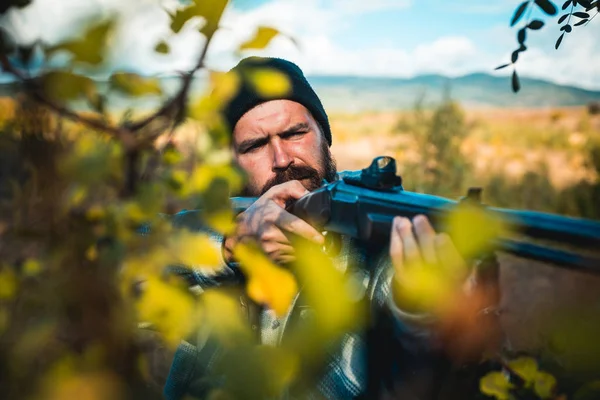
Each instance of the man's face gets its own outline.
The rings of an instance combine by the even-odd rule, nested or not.
[[[248,175],[248,184],[243,195],[248,196],[259,196],[275,185],[292,180],[298,180],[310,191],[320,187],[323,179],[333,180],[335,173],[335,164],[331,157],[328,145],[317,123],[308,110],[301,104],[288,100],[273,100],[256,106],[243,115],[234,127],[233,136],[233,148],[235,158],[238,164]]]

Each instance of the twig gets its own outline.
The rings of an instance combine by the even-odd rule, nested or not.
[[[37,89],[31,91],[31,95],[35,98],[34,99],[48,107],[60,115],[75,122],[81,123],[93,128],[112,134],[122,140],[126,147],[135,145],[131,132],[129,132],[125,129],[108,125],[98,120],[86,117],[75,112],[62,105],[56,103],[44,95]],[[0,57],[0,64],[5,72],[8,72],[23,82],[27,82],[30,80],[17,69],[12,66],[6,55],[2,54]]]
[[[155,119],[161,116],[166,116],[168,117],[175,107],[182,107],[188,94],[194,74],[201,68],[203,67],[205,58],[213,35],[207,37],[206,43],[202,50],[196,65],[188,72],[184,75],[182,80],[183,84],[179,92],[164,104],[158,111],[142,120],[130,125],[131,131],[136,131],[148,125]]]

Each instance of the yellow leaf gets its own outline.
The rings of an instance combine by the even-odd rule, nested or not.
[[[416,309],[436,313],[445,313],[445,307],[452,299],[455,294],[456,288],[453,281],[438,268],[423,264],[412,265],[403,271],[403,277],[401,286],[399,285],[397,289],[407,303],[412,305]]]
[[[495,397],[498,400],[507,400],[510,398],[509,391],[513,386],[509,381],[507,377],[501,372],[491,372],[481,378],[480,383],[480,388],[481,392],[489,396]]]
[[[234,232],[236,227],[235,220],[235,215],[231,209],[226,209],[221,211],[211,213],[207,215],[206,220],[208,226],[217,232],[223,235],[228,235]]]
[[[125,294],[129,293],[132,283],[153,276],[155,276],[162,273],[165,267],[172,262],[172,258],[166,249],[156,246],[150,251],[142,255],[131,256],[126,259],[123,265],[122,271],[121,288]]]
[[[4,266],[0,272],[0,300],[8,300],[13,298],[16,293],[18,285],[17,278],[12,270],[5,266]]]
[[[452,238],[457,248],[464,257],[468,258],[479,255],[490,250],[494,240],[505,233],[506,228],[500,219],[489,214],[481,207],[465,203],[460,205],[449,214],[447,222],[448,228],[447,232]]]
[[[77,186],[70,190],[68,196],[67,204],[73,207],[80,205],[87,195],[87,189],[81,186]]]
[[[279,34],[278,30],[271,27],[260,26],[257,31],[253,38],[245,42],[240,46],[240,50],[253,49],[263,49],[269,44],[271,40]]]
[[[51,381],[46,378],[43,386],[44,390],[41,398],[48,400],[78,399],[81,400],[102,400],[111,399],[118,400],[125,399],[125,393],[123,385],[120,379],[114,374],[107,372],[90,372],[86,373],[76,372],[62,379]]]
[[[139,318],[141,322],[149,322],[164,338],[167,344],[175,348],[191,331],[197,319],[196,310],[192,298],[182,289],[166,283],[155,277],[150,277],[143,282],[143,292],[140,299],[136,303]]]
[[[195,268],[202,268],[215,269],[222,266],[222,259],[219,250],[206,234],[187,232],[189,231],[185,231],[171,238],[169,249],[179,263]]]
[[[34,259],[28,259],[23,265],[22,271],[25,276],[34,276],[38,274],[41,270],[41,265],[39,261]]]
[[[96,260],[98,256],[98,252],[96,247],[95,245],[91,245],[86,251],[85,255],[87,259],[91,261],[95,261]]]
[[[336,339],[345,332],[359,327],[365,320],[365,310],[354,298],[353,287],[346,276],[334,266],[333,261],[326,254],[313,244],[302,241],[294,244],[297,259],[294,270],[302,286],[302,293],[307,303],[314,310],[315,328],[318,332],[311,333],[318,336],[320,341],[327,342]]]
[[[286,75],[279,71],[267,68],[254,68],[247,71],[249,75],[250,80],[256,91],[260,96],[267,99],[270,98],[274,98],[284,96],[290,93],[292,87],[290,82]]]
[[[168,54],[170,50],[169,46],[166,42],[162,41],[155,46],[155,50],[157,53],[164,54]]]
[[[63,101],[74,100],[81,97],[91,97],[95,95],[96,89],[94,82],[89,78],[66,71],[53,71],[43,75],[43,89],[46,95],[56,100]]]
[[[96,204],[96,205],[91,206],[86,212],[86,218],[91,221],[95,221],[103,219],[106,215],[106,210],[101,206]]]
[[[553,397],[557,382],[554,376],[545,372],[541,371],[536,374],[534,382],[534,389],[537,395],[542,399],[547,399]]]
[[[117,90],[126,95],[133,96],[156,95],[160,95],[162,91],[159,80],[155,78],[146,78],[134,73],[122,72],[115,73],[111,76],[110,81],[111,88]]]
[[[108,43],[109,35],[112,31],[113,25],[113,21],[107,21],[92,27],[82,35],[80,39],[64,42],[46,49],[46,53],[50,55],[60,50],[65,50],[71,53],[74,61],[81,62],[93,65],[101,64]]]
[[[538,365],[536,360],[530,357],[519,357],[519,358],[512,360],[508,362],[508,366],[518,375],[525,381],[527,387],[531,386],[534,382],[538,373]]]
[[[126,218],[133,222],[137,224],[145,222],[154,216],[144,211],[137,202],[130,202],[125,205],[124,210],[124,214]]]
[[[200,192],[204,192],[209,188],[211,183],[216,179],[220,179],[227,182],[231,191],[237,191],[241,188],[243,181],[241,176],[231,165],[225,164],[219,164],[211,165],[206,163],[195,168],[183,189],[184,194],[187,195]]]
[[[179,164],[182,160],[183,162],[183,157],[181,153],[175,149],[170,148],[163,152],[162,157],[163,155],[163,162],[167,165],[173,166],[174,165]]]
[[[238,244],[234,250],[234,256],[239,261],[240,267],[248,279],[247,290],[249,297],[258,303],[268,305],[279,316],[285,315],[298,291],[297,283],[291,272],[275,265],[258,249],[245,244]]]
[[[211,91],[210,89],[211,96],[219,105],[224,103],[231,99],[235,95],[239,88],[240,82],[240,78],[238,74],[234,72],[223,73],[221,72],[212,72],[210,75]]]
[[[188,6],[179,10],[173,15],[171,15],[171,28],[174,33],[178,33],[183,27],[187,21],[195,17],[202,17],[205,22],[200,31],[202,33],[207,37],[211,37],[217,29],[223,12],[228,2],[227,0],[213,0],[209,1],[201,0],[195,0]]]
[[[203,314],[202,317],[201,327],[206,328],[219,339],[222,344],[227,347],[236,347],[244,343],[249,344],[252,340],[252,335],[248,326],[247,321],[243,319],[239,297],[228,294],[226,291],[219,289],[209,289],[203,293],[201,297]]]

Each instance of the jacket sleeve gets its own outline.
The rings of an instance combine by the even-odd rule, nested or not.
[[[382,397],[427,399],[436,398],[450,367],[450,363],[439,345],[434,328],[434,320],[432,316],[411,314],[399,309],[394,302],[391,291],[393,271],[389,257],[382,257],[375,270],[370,287],[371,313],[371,325],[366,334],[367,354],[367,370],[370,375],[368,381],[380,383],[369,388],[385,392],[369,393],[369,397],[378,398]]]

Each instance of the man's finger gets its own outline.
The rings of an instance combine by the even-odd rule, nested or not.
[[[285,208],[286,204],[289,200],[296,200],[310,192],[297,180],[292,180],[279,185],[277,185],[268,190],[263,196],[272,200],[278,205],[283,208]]]
[[[325,240],[322,234],[320,233],[313,227],[305,221],[290,213],[282,209],[275,221],[275,223],[279,228],[319,244],[323,244]]]
[[[400,234],[400,226],[402,222],[401,217],[395,217],[393,221],[390,240],[390,256],[393,264],[397,272],[401,270],[403,265],[404,259],[404,254],[402,240]]]
[[[264,232],[260,233],[260,240],[263,242],[271,242],[283,244],[290,245],[291,243],[289,239],[281,229],[275,225],[269,225]]]
[[[402,241],[404,257],[405,262],[410,264],[417,263],[421,262],[421,257],[419,249],[415,238],[412,229],[412,224],[410,220],[406,218],[401,218],[399,229],[400,237]]]
[[[420,248],[421,254],[425,262],[431,265],[435,265],[438,260],[435,247],[435,241],[436,233],[426,216],[422,215],[416,215],[413,220],[414,228]]]
[[[262,247],[264,252],[271,258],[278,256],[285,255],[291,255],[295,253],[294,248],[290,245],[283,244],[274,242],[265,242],[267,243],[262,243]]]

